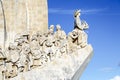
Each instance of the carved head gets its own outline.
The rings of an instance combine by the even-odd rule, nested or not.
[[[78,17],[77,16],[79,17],[81,13],[81,10],[76,10],[74,14],[74,17]]]
[[[54,31],[54,25],[50,25],[50,29],[53,29]]]
[[[61,26],[58,24],[57,23],[56,28],[57,32],[59,30],[61,30]]]
[[[50,30],[49,28],[48,34],[53,34],[54,30],[54,25],[50,25]]]

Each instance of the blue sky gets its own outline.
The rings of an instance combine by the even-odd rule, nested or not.
[[[87,30],[88,36],[89,34],[88,39],[89,43],[92,44],[92,45],[94,49],[94,55],[92,59],[81,77],[81,80],[120,80],[120,0],[48,0],[49,16],[49,25],[52,24],[54,25],[59,24],[61,25],[63,30],[67,33],[73,30],[73,24],[74,20],[73,16],[74,10],[79,9],[83,10],[82,11],[81,19],[86,21],[89,25],[89,30]]]

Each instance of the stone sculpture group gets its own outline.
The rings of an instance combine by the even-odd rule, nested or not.
[[[4,52],[1,47],[0,50],[0,77],[2,77],[2,80],[8,79],[12,78],[16,76],[20,73],[22,72],[26,72],[31,70],[37,67],[45,65],[50,62],[56,58],[62,58],[63,55],[68,55],[71,53],[72,53],[78,49],[80,49],[85,47],[88,45],[87,40],[87,35],[84,30],[88,29],[89,28],[87,23],[84,21],[80,20],[80,10],[76,10],[74,15],[75,21],[74,30],[66,35],[66,33],[62,30],[60,24],[56,25],[56,30],[54,33],[54,25],[51,25],[49,28],[48,32],[40,33],[42,32],[38,32],[34,33],[31,37],[29,34],[29,32],[24,32],[16,35],[14,41],[14,43],[10,43],[8,47]]]

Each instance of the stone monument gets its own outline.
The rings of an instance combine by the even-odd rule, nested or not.
[[[34,0],[36,1],[30,0],[5,0],[1,1],[0,22],[1,37],[1,42],[4,41],[1,45],[0,52],[0,80],[79,80],[80,77],[90,60],[93,54],[93,50],[92,46],[88,43],[87,38],[88,38],[87,33],[84,31],[89,28],[89,27],[86,21],[81,20],[80,17],[81,12],[80,10],[76,10],[74,14],[74,20],[75,18],[74,25],[74,29],[67,35],[60,25],[61,24],[55,25],[57,26],[51,25],[48,30],[47,25],[47,0]],[[54,27],[56,27],[56,30],[54,30]]]

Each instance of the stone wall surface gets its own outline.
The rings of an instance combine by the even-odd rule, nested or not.
[[[3,45],[4,37],[4,20],[2,8],[4,9],[5,19],[6,23],[7,35],[7,43],[6,41],[7,47],[10,42],[13,42],[14,38],[17,33],[20,33],[25,31],[29,31],[30,35],[31,34],[37,31],[41,31],[42,32],[47,31],[48,27],[48,19],[47,0],[3,0],[2,2],[3,8],[0,3],[0,35],[1,33],[0,38],[1,38],[0,41],[0,45]]]

